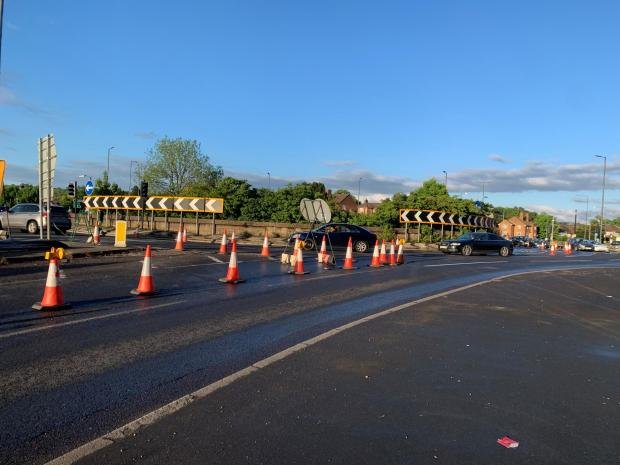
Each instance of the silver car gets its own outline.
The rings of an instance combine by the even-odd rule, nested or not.
[[[48,215],[46,206],[44,206],[44,212],[41,216],[39,209],[39,205],[34,203],[22,203],[14,206],[7,211],[0,213],[0,229],[9,229],[24,230],[32,234],[36,234],[42,228],[46,228]],[[71,228],[71,221],[66,209],[60,206],[51,205],[51,231],[66,233],[67,230]]]

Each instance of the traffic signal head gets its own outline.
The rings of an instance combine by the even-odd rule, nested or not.
[[[75,186],[73,183],[69,183],[67,188],[68,196],[72,198],[75,197]]]
[[[148,182],[142,181],[140,185],[140,196],[143,197],[148,197]]]

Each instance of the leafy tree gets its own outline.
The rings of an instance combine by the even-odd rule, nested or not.
[[[201,152],[200,145],[196,140],[172,139],[165,137],[156,142],[155,146],[148,152],[146,163],[137,170],[140,177],[149,183],[149,188],[153,193],[182,196],[203,195],[210,195],[223,176],[223,168],[214,166],[209,162],[209,157]]]
[[[249,199],[256,198],[257,193],[246,180],[240,180],[230,177],[223,177],[217,184],[212,192],[213,197],[220,197],[225,199],[224,206],[223,218],[230,219],[239,219],[241,215],[242,209]]]
[[[38,186],[27,184],[10,184],[4,186],[3,192],[0,198],[0,205],[6,205],[8,208],[18,203],[38,203],[39,199],[39,195]]]
[[[115,183],[110,184],[106,172],[104,172],[103,178],[99,178],[95,179],[94,187],[94,191],[93,195],[120,195],[126,193]]]

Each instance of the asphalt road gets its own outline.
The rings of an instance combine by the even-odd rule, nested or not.
[[[371,256],[358,257],[358,270],[325,270],[306,258],[308,275],[292,277],[278,261],[263,259],[247,248],[239,253],[239,270],[246,283],[234,286],[217,282],[226,272],[228,258],[216,255],[216,246],[191,246],[183,253],[155,249],[153,256],[153,274],[159,294],[151,298],[136,298],[127,294],[137,283],[141,265],[141,254],[78,260],[62,265],[64,295],[73,305],[71,310],[40,314],[29,307],[42,296],[46,264],[26,264],[0,268],[0,288],[3,303],[0,309],[0,424],[7,426],[0,431],[0,463],[44,463],[163,405],[285,349],[341,325],[392,307],[441,292],[512,273],[542,271],[541,276],[557,275],[549,270],[601,268],[586,279],[577,271],[569,272],[554,295],[564,298],[567,311],[574,312],[590,305],[597,309],[602,305],[591,299],[597,297],[613,310],[618,308],[612,285],[598,277],[613,276],[620,260],[611,254],[584,254],[550,257],[531,250],[508,258],[494,256],[466,257],[411,253],[403,267],[374,269],[367,266]],[[489,294],[481,289],[477,296],[453,294],[450,298],[474,314],[505,294]],[[617,342],[619,331],[612,314],[604,317],[612,329],[598,345],[617,366],[617,348],[609,347],[609,340]],[[513,328],[525,346],[540,340],[527,326],[532,315],[527,313]],[[486,326],[453,326],[444,330],[479,336]],[[538,302],[547,299],[545,285],[529,286],[530,298]],[[247,408],[257,412],[263,407],[263,397],[246,396]],[[508,294],[523,300],[520,284],[505,280]],[[453,304],[435,310],[435,314],[447,310],[439,321],[452,323]],[[311,374],[319,366],[293,363],[292,371]],[[292,463],[296,461],[278,462],[260,454],[260,447],[248,462]],[[308,386],[307,394],[321,400],[308,380],[291,381],[291,386]],[[367,349],[366,344],[350,342],[351,358]],[[224,455],[199,462],[232,463],[240,461]],[[597,375],[618,392],[618,369],[613,378]],[[434,328],[419,321],[421,331],[439,332],[444,325]],[[578,298],[567,292],[575,289],[593,292]],[[519,362],[525,367],[538,362],[528,356]],[[273,450],[274,439],[266,438],[266,449]],[[190,456],[174,461],[171,454],[164,462],[185,462]],[[224,450],[234,449],[234,433]],[[536,284],[539,278],[515,278]],[[430,362],[422,371],[432,373],[434,365]],[[348,333],[324,343],[334,344]],[[617,397],[609,401],[618,412]],[[150,455],[156,464],[164,456]],[[402,344],[393,339],[394,351]],[[335,358],[325,353],[325,363]],[[258,426],[249,418],[247,427]],[[312,417],[313,406],[304,414]],[[484,320],[470,318],[470,324]],[[582,326],[573,327],[576,336]],[[103,458],[101,463],[117,462]],[[610,290],[597,289],[606,284]]]

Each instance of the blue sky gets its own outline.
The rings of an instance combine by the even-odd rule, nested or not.
[[[620,1],[381,1],[158,1],[5,0],[0,89],[0,158],[8,161],[5,183],[36,182],[37,138],[54,133],[59,153],[56,185],[63,187],[82,173],[99,178],[106,166],[108,147],[114,146],[110,159],[111,179],[127,189],[131,160],[142,161],[157,139],[163,136],[197,139],[214,164],[222,166],[226,174],[246,179],[255,186],[279,187],[289,182],[321,181],[333,189],[344,188],[371,200],[414,189],[431,176],[442,182],[447,171],[449,192],[476,199],[482,198],[498,206],[521,206],[571,219],[576,208],[581,218],[600,210],[603,163],[595,154],[607,155],[605,217],[620,217]]]

